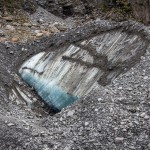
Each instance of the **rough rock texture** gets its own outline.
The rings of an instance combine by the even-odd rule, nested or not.
[[[38,4],[45,8],[49,11],[55,14],[55,15],[68,16],[79,14],[80,15],[91,13],[93,8],[101,3],[103,3],[106,1],[102,0],[75,0],[77,1],[71,0],[62,0],[64,1],[60,0],[37,0]]]

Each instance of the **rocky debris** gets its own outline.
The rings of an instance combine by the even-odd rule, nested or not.
[[[149,61],[150,53],[148,50],[145,56],[145,60],[140,62],[137,66],[133,68],[128,72],[122,75],[112,82],[112,84],[105,87],[99,87],[96,92],[95,90],[84,99],[69,107],[61,113],[47,119],[43,119],[42,126],[46,126],[47,129],[54,128],[62,128],[63,134],[58,136],[53,135],[53,138],[58,138],[58,141],[65,139],[66,145],[70,145],[70,149],[75,149],[79,148],[86,149],[110,149],[117,150],[124,149],[128,150],[133,149],[139,150],[144,149],[149,149],[149,131],[149,120],[145,120],[143,117],[148,113],[149,115],[149,101],[146,100],[147,90],[149,87],[149,77],[145,80],[142,78],[150,74],[149,65]],[[59,149],[64,149],[65,147],[62,143],[56,142],[55,145]],[[127,109],[131,107],[136,107],[137,111],[133,113]],[[66,116],[72,110],[76,111],[71,118]],[[132,90],[128,90],[128,86],[132,88]],[[98,107],[98,111],[93,111]],[[58,120],[61,116],[61,122]],[[122,87],[122,89],[118,89],[118,87]]]
[[[39,37],[43,36],[43,33],[37,33],[36,36]]]
[[[7,16],[2,18],[5,19],[7,21],[12,22],[13,20],[13,16]]]
[[[1,29],[0,30],[0,42],[8,41],[13,42],[21,42],[25,43],[25,42],[34,40],[38,38],[40,38],[44,36],[49,36],[59,32],[63,32],[74,26],[73,20],[69,19],[64,20],[58,17],[57,17],[43,9],[39,7],[33,14],[20,14],[19,18],[18,15],[14,16],[7,14],[1,18],[0,25]],[[21,19],[25,18],[24,19],[24,20]]]
[[[115,143],[122,143],[124,139],[123,137],[116,137],[115,139]]]
[[[38,6],[35,0],[24,0],[22,4],[23,9],[27,12],[31,14],[35,13],[37,8],[38,8]]]
[[[6,25],[6,29],[5,27],[6,30],[14,31],[15,29],[15,27],[11,25]]]
[[[98,1],[84,0],[86,1],[79,0],[73,1],[75,0],[62,0],[64,1],[59,0],[55,0],[51,1],[47,0],[41,1],[42,0],[37,0],[37,3],[42,7],[46,9],[50,12],[54,13],[56,15],[62,16],[62,17],[66,16],[77,15],[82,15],[87,14],[92,12],[92,9],[96,7],[100,4],[104,2],[105,1]]]
[[[129,71],[115,79],[111,84],[105,87],[100,86],[100,88],[92,92],[84,98],[80,100],[76,103],[54,116],[50,116],[41,118],[43,116],[36,116],[33,111],[32,111],[27,108],[21,108],[9,100],[7,96],[7,93],[13,84],[14,78],[12,75],[14,72],[18,73],[18,67],[28,57],[40,51],[49,50],[52,44],[59,45],[80,40],[85,37],[87,38],[98,33],[106,31],[115,30],[119,28],[126,29],[131,33],[133,32],[137,32],[144,36],[149,40],[149,29],[140,24],[133,22],[114,23],[114,22],[103,21],[97,22],[89,24],[87,24],[83,27],[64,33],[60,33],[52,37],[45,38],[26,44],[14,44],[5,42],[4,44],[0,43],[0,80],[0,100],[0,112],[1,116],[0,125],[1,130],[0,131],[0,149],[21,149],[23,148],[29,150],[35,149],[40,150],[46,148],[57,150],[69,149],[100,149],[127,150],[134,149],[139,150],[144,149],[148,149],[150,140],[149,133],[149,119],[147,119],[150,115],[149,109],[150,105],[149,92],[150,56],[149,50],[142,58],[141,62],[135,66]],[[123,141],[115,143],[115,138],[123,138]],[[74,111],[73,115],[69,118],[67,115],[69,111]],[[14,55],[8,55],[10,48],[14,53]],[[8,127],[7,124],[11,122],[16,125]]]
[[[65,20],[59,17],[57,17],[51,13],[40,7],[38,7],[38,8],[34,14],[30,15],[29,16],[30,22],[34,23],[33,24],[41,23],[45,22],[43,23],[53,24],[57,22],[59,22],[56,24],[60,24],[66,27],[67,28],[72,28],[74,25],[73,20],[71,18],[65,19]]]

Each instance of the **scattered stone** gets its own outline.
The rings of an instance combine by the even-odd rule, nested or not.
[[[53,33],[61,32],[53,25],[49,25],[49,31],[51,31]]]
[[[74,111],[69,111],[67,114],[68,117],[70,117],[74,115]]]
[[[4,37],[5,36],[4,31],[0,30],[0,37]]]
[[[54,22],[54,26],[60,31],[65,31],[67,28],[61,24],[56,22],[55,24]]]
[[[85,122],[85,126],[88,126],[89,124],[89,122]]]
[[[44,23],[44,20],[41,18],[36,22],[40,23]]]
[[[14,31],[15,29],[15,27],[11,25],[6,25],[6,30]]]
[[[7,49],[11,47],[11,44],[6,41],[5,43],[4,43]]]
[[[36,34],[41,33],[41,30],[36,30],[34,31]]]
[[[6,124],[9,126],[14,126],[16,124],[10,123]]]
[[[10,22],[13,21],[13,16],[7,16],[2,18],[5,19],[5,20]]]
[[[143,118],[147,115],[146,114],[144,111],[140,116]]]
[[[36,36],[39,37],[43,36],[43,33],[37,33]]]
[[[29,23],[23,23],[23,26],[29,27],[33,26]]]
[[[122,143],[124,140],[124,138],[122,137],[116,137],[115,139],[115,143]]]
[[[14,54],[14,52],[12,51],[8,52],[11,54]]]
[[[98,101],[101,101],[102,99],[103,98],[98,98]]]
[[[20,40],[18,38],[14,37],[10,40],[13,42],[18,42]]]
[[[5,42],[6,40],[6,38],[0,37],[0,42]]]
[[[144,119],[149,119],[149,117],[150,116],[146,115],[145,114]]]

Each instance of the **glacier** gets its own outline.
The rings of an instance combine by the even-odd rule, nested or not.
[[[60,111],[64,108],[71,104],[83,96],[87,94],[92,90],[96,88],[100,85],[105,86],[115,79],[117,76],[126,71],[133,66],[148,47],[147,41],[143,37],[138,34],[134,33],[131,34],[125,31],[119,29],[113,31],[105,32],[89,38],[76,42],[72,44],[65,44],[54,49],[49,48],[49,51],[40,52],[24,62],[19,70],[19,72],[23,80],[33,87],[38,94],[50,107],[56,111]]]

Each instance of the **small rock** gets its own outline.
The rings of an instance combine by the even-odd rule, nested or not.
[[[33,98],[33,101],[36,102],[38,100],[35,98]]]
[[[144,111],[140,116],[143,118],[147,115],[146,114]]]
[[[44,20],[41,18],[36,22],[40,23],[44,23]]]
[[[5,19],[5,20],[10,22],[13,21],[13,17],[11,16],[7,16],[2,18]]]
[[[29,27],[33,26],[29,23],[23,23],[23,26]]]
[[[19,39],[15,37],[10,40],[13,42],[18,42]]]
[[[122,90],[122,87],[118,87],[119,90]]]
[[[85,126],[88,126],[89,124],[89,122],[85,122]]]
[[[39,37],[43,36],[43,33],[37,33],[36,36]]]
[[[56,22],[55,24],[54,22],[54,25],[57,29],[61,31],[65,31],[67,28],[61,24],[60,24]]]
[[[119,143],[123,142],[124,138],[122,137],[116,137],[115,139],[115,143]]]
[[[27,49],[26,48],[22,48],[22,51],[27,51]]]
[[[102,99],[103,98],[98,98],[98,101],[101,101]]]
[[[97,112],[99,110],[97,109],[93,110]]]
[[[16,124],[10,123],[6,125],[10,126],[14,126]]]
[[[0,30],[0,37],[4,37],[5,36],[4,31]]]
[[[11,44],[6,41],[5,40],[5,45],[7,49],[11,47]]]
[[[64,150],[71,150],[71,148],[69,147],[65,147]]]
[[[6,38],[0,38],[0,42],[2,42],[6,41]]]
[[[55,27],[56,26],[51,25],[49,25],[49,31],[53,33],[61,32]]]
[[[36,34],[41,33],[41,30],[36,30],[34,31]]]
[[[50,32],[46,31],[42,31],[43,34],[47,36],[50,35]]]
[[[144,80],[147,80],[148,78],[148,76],[146,76],[145,75]]]
[[[15,27],[11,25],[6,25],[6,30],[14,31],[15,29]]]
[[[19,26],[20,24],[17,22],[13,22],[14,27],[15,26]]]
[[[12,51],[8,52],[11,54],[14,54],[14,52]]]
[[[128,130],[124,128],[124,129],[121,130],[124,132],[126,132]]]
[[[73,116],[74,112],[75,111],[69,111],[67,114],[67,116],[71,116],[69,117]]]
[[[150,116],[146,115],[145,114],[144,119],[149,119],[149,117]]]
[[[133,150],[137,149],[133,146],[128,147],[132,150]]]

